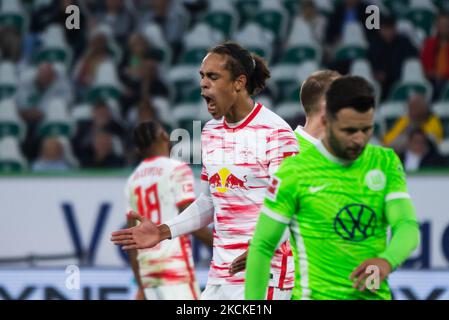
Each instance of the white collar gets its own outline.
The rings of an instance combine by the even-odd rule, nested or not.
[[[255,110],[256,106],[257,108],[257,104],[254,100],[254,105],[250,112],[248,114],[245,118],[237,122],[231,123],[226,121],[226,118],[224,118],[224,120],[227,126],[231,128],[235,128],[237,127],[246,121],[251,115]]]
[[[305,131],[303,127],[298,125],[294,132],[296,132],[305,139],[311,143],[315,145],[320,141],[320,140],[314,137]]]

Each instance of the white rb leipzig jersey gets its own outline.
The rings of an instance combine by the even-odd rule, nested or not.
[[[150,219],[156,224],[160,224],[179,215],[178,206],[195,200],[194,187],[194,179],[192,171],[187,164],[165,157],[155,157],[144,160],[135,170],[128,180],[125,191],[128,205],[128,211],[132,210]],[[151,249],[138,250],[138,259],[141,278],[145,289],[158,286],[183,283],[191,283],[195,282],[194,269],[190,240],[187,235],[170,240],[166,240]]]
[[[284,158],[294,154],[298,153],[298,144],[294,133],[288,124],[276,114],[260,104],[256,104],[250,114],[238,124],[231,128],[223,119],[209,121],[205,126],[202,133],[202,149],[203,169],[201,177],[203,184],[207,182],[214,205],[214,239],[213,256],[207,284],[244,284],[244,272],[240,272],[232,276],[227,272],[232,261],[248,249],[248,243],[252,238],[266,192],[270,182],[270,176],[274,174]],[[294,265],[290,245],[287,240],[276,252],[271,265],[271,275],[270,286],[286,289],[292,288],[294,279]]]

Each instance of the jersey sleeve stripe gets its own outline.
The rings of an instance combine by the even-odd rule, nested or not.
[[[411,198],[409,194],[405,192],[399,192],[395,193],[391,193],[386,196],[385,201],[388,201],[398,199],[409,199]]]
[[[265,206],[261,209],[261,212],[273,219],[279,222],[285,224],[289,224],[291,220],[269,209]]]

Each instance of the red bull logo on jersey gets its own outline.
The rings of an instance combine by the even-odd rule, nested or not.
[[[231,190],[235,189],[243,189],[247,190],[248,189],[245,185],[247,181],[246,175],[241,179],[234,175],[228,168],[223,168],[209,178],[209,186],[216,188],[218,192],[223,193],[227,192],[230,188]]]

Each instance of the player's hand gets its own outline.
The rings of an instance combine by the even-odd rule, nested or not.
[[[246,269],[246,263],[248,252],[249,251],[245,251],[242,255],[238,256],[231,264],[229,268],[229,274],[232,275],[233,275]]]
[[[146,300],[143,288],[139,288],[136,293],[135,298],[135,300]]]
[[[148,219],[143,217],[138,214],[134,212],[128,213],[128,218],[139,220],[140,224],[134,227],[113,232],[111,236],[111,240],[114,244],[122,246],[122,250],[138,249],[151,248],[159,243],[164,239],[161,234],[160,228],[155,224]]]
[[[359,291],[363,291],[367,289],[367,285],[368,285],[372,282],[367,280],[372,280],[372,277],[378,275],[378,279],[374,280],[380,285],[385,280],[392,271],[392,267],[388,261],[382,258],[373,258],[365,261],[354,270],[350,276],[350,280],[354,281],[353,287],[358,289]],[[380,288],[375,286],[369,290],[373,292]],[[370,277],[370,279],[366,278]]]

